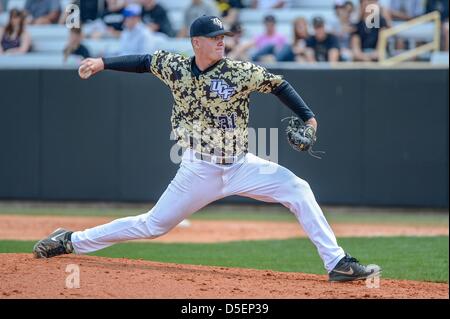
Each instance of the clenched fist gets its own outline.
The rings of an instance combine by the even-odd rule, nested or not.
[[[104,64],[102,59],[100,58],[87,58],[82,61],[80,66],[78,70],[79,76],[83,79],[87,79],[93,75],[103,70],[104,70]]]

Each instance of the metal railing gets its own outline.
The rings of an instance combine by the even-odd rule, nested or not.
[[[439,11],[435,11],[413,19],[395,27],[383,30],[379,33],[379,44],[378,48],[379,56],[379,63],[383,65],[393,65],[413,58],[430,51],[440,51],[440,38],[441,20]],[[428,23],[429,22],[435,22],[433,41],[392,57],[387,57],[387,50],[388,38],[404,31],[415,27],[422,24]]]

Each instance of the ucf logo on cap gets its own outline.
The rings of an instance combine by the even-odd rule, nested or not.
[[[223,28],[223,25],[221,20],[217,18],[214,18],[210,20],[213,22],[213,23],[221,28]]]

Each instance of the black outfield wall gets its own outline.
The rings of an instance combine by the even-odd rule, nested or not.
[[[156,201],[175,174],[178,166],[170,161],[169,153],[174,143],[170,138],[170,119],[172,99],[169,90],[152,75],[105,72],[85,81],[79,79],[76,70],[0,70],[0,199],[135,201]],[[283,131],[286,124],[280,120],[292,113],[273,96],[258,94],[251,96],[250,127],[265,128],[268,141],[270,128],[278,128],[278,162],[309,182],[321,204],[448,207],[448,69],[380,70],[361,69],[349,70],[304,69],[299,70],[271,70],[283,75],[300,93],[316,114],[319,124],[317,150],[326,151],[321,161],[292,150],[286,142]],[[246,199],[233,197],[223,200],[230,202],[250,202]]]

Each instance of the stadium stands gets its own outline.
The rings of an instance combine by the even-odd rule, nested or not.
[[[263,18],[268,14],[274,15],[277,21],[276,27],[278,32],[284,34],[290,41],[293,36],[293,21],[299,17],[303,17],[311,23],[313,17],[319,16],[325,19],[328,31],[336,20],[335,12],[333,6],[334,0],[289,0],[289,8],[268,11],[248,8],[240,10],[239,19],[242,25],[244,41],[264,32]],[[27,26],[32,39],[32,53],[19,57],[8,57],[0,56],[0,67],[12,62],[30,65],[35,58],[35,64],[50,65],[52,59],[55,59],[55,65],[60,65],[63,49],[67,42],[69,31],[64,25],[47,25],[43,26]],[[402,32],[396,36],[407,39],[410,47],[415,47],[417,43],[432,41],[434,33],[434,23],[427,23]],[[184,11],[190,4],[192,0],[158,0],[167,9],[170,19],[175,30],[180,30],[184,17]],[[93,56],[100,56],[106,53],[115,51],[118,46],[118,40],[113,38],[98,39],[98,40],[86,39],[84,43]],[[162,49],[178,52],[188,55],[193,53],[189,39],[168,38]],[[26,0],[6,0],[6,9],[19,8],[24,8]],[[441,54],[436,54],[429,55],[433,63],[441,63],[445,61]],[[0,16],[0,27],[8,22],[8,12],[2,12]],[[61,0],[62,9],[69,4],[72,0]],[[250,0],[244,0],[243,3],[250,3]],[[313,32],[312,25],[308,31]],[[358,0],[352,0],[357,5]]]

